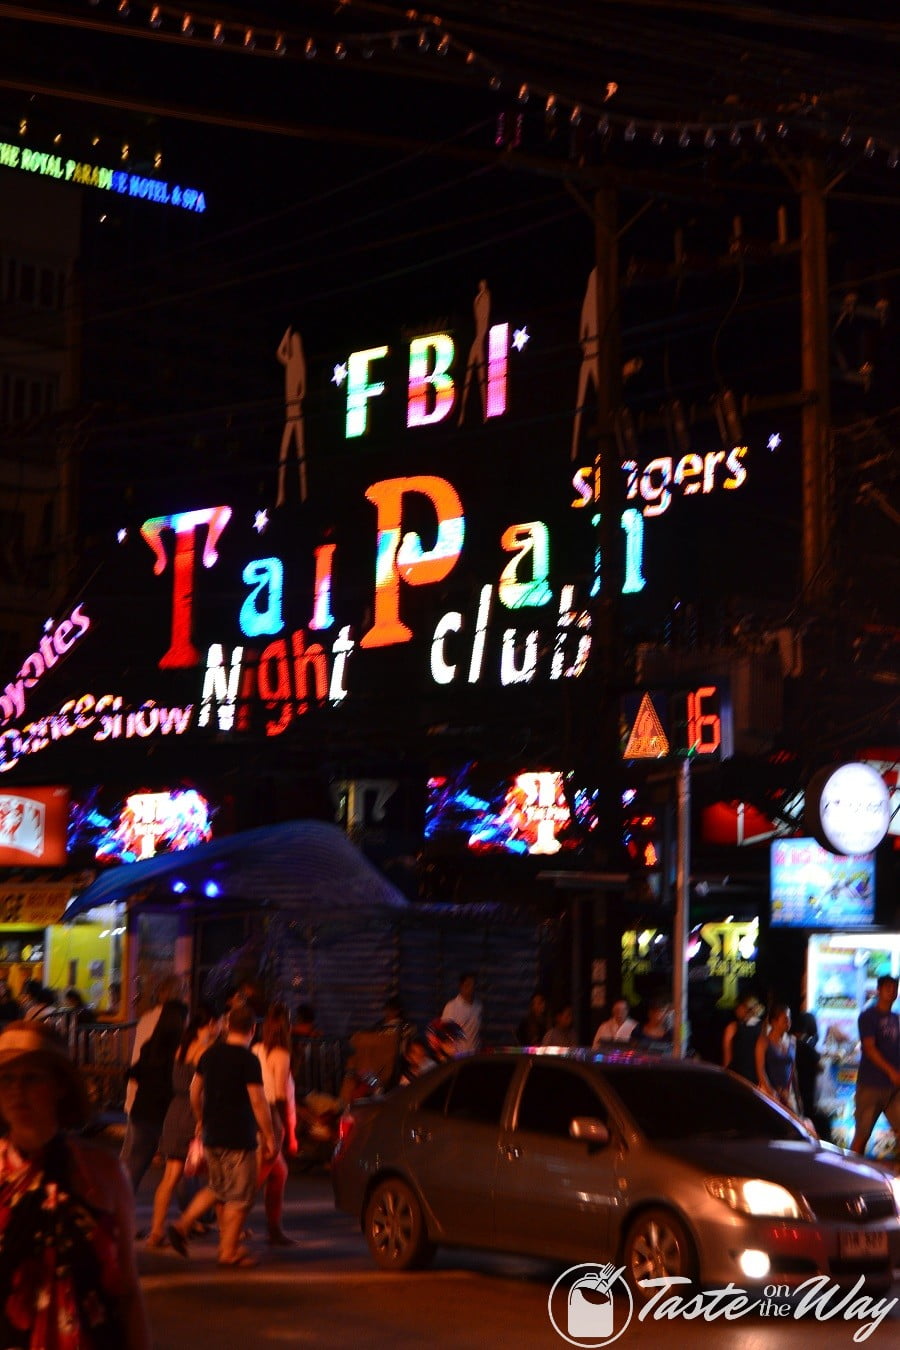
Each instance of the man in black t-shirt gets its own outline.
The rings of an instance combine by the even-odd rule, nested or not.
[[[219,1211],[219,1265],[244,1266],[256,1263],[240,1244],[240,1238],[257,1191],[257,1131],[262,1136],[265,1159],[275,1156],[276,1146],[270,1110],[264,1095],[260,1060],[249,1050],[255,1022],[252,1010],[246,1004],[234,1006],[228,1014],[226,1038],[213,1044],[199,1059],[190,1092],[192,1109],[201,1126],[210,1183]],[[174,1250],[186,1256],[186,1242],[193,1216],[193,1201],[177,1223],[169,1226],[168,1236]]]

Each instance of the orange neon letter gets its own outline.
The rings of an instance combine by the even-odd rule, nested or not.
[[[366,490],[366,498],[376,506],[378,528],[376,562],[374,624],[360,640],[363,648],[385,646],[408,641],[413,637],[412,630],[401,621],[399,611],[400,583],[419,586],[441,581],[450,573],[460,555],[465,532],[465,519],[462,504],[450,482],[435,476],[423,475],[378,481]],[[430,501],[437,517],[437,533],[433,549],[423,550],[421,537],[413,531],[401,536],[404,497],[412,493],[423,495]]]

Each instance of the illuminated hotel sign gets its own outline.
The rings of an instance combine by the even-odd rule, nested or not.
[[[0,141],[0,166],[59,180],[96,188],[197,213],[207,210],[204,193],[194,188],[171,185],[167,182],[120,169],[114,169],[82,162],[15,144]]]

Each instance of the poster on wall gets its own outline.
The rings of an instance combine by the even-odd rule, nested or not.
[[[63,866],[66,861],[66,835],[69,799],[68,789],[63,787],[43,787],[39,788],[22,788],[12,792],[0,792],[0,866]]]
[[[771,846],[771,924],[775,926],[809,928],[859,928],[874,923],[875,897],[875,855],[844,856],[830,853],[811,838],[775,840]]]

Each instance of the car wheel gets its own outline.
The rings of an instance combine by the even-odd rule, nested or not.
[[[385,1270],[402,1271],[420,1268],[428,1263],[435,1251],[428,1239],[422,1208],[413,1190],[400,1178],[388,1178],[379,1183],[373,1191],[366,1207],[364,1223],[365,1236],[370,1251],[377,1265]]]
[[[622,1258],[627,1278],[637,1298],[645,1300],[655,1291],[641,1289],[641,1281],[664,1277],[679,1276],[694,1280],[697,1272],[696,1254],[693,1243],[683,1223],[672,1212],[662,1208],[653,1208],[642,1212],[629,1226],[624,1240]]]

